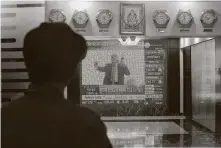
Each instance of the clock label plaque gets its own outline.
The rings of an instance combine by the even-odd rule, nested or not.
[[[88,14],[86,10],[82,10],[82,11],[75,10],[74,14],[72,19],[75,27],[76,29],[77,27],[77,31],[85,32],[85,29],[84,29],[86,26],[89,20],[89,18]]]
[[[108,9],[103,9],[99,10],[97,15],[96,18],[97,23],[99,27],[99,32],[108,32],[108,29],[112,21],[113,17],[113,16],[110,10]]]
[[[213,28],[217,20],[217,16],[215,11],[212,9],[207,9],[209,10],[204,10],[202,13],[201,17],[200,18],[201,23],[204,29],[204,32],[212,32],[213,30]]]
[[[107,29],[99,29],[99,32],[109,32],[109,30]]]
[[[185,11],[181,10],[179,10],[177,17],[177,21],[180,27],[180,32],[189,32],[189,28],[190,29],[193,22],[193,17],[190,10]]]
[[[81,29],[79,28],[75,30],[78,32],[85,32],[87,31],[83,28]]]

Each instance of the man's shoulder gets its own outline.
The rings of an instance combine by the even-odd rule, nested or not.
[[[121,67],[126,67],[128,66],[124,63],[119,63],[118,66]]]
[[[10,100],[10,102],[4,103],[2,105],[2,110],[9,110],[15,108],[20,105],[20,104],[24,102],[24,99],[25,97],[21,95],[17,95],[19,96],[13,96]]]
[[[101,119],[100,115],[93,111],[85,107],[79,106],[81,105],[76,105],[74,115],[75,113],[75,117],[78,117],[74,119],[77,119],[81,123],[88,127],[97,128],[104,130],[105,130],[105,126],[102,120]]]
[[[83,115],[81,117],[89,118],[93,118],[99,120],[100,120],[100,115],[97,113],[86,107],[84,107],[80,105],[75,105],[75,109],[76,113],[81,114],[79,115]]]

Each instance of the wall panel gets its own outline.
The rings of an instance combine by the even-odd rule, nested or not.
[[[191,49],[191,65],[192,87],[192,104],[193,116],[193,120],[214,131],[215,131],[215,106],[216,102],[215,97],[215,41],[213,38],[212,40],[206,41],[192,46]]]
[[[183,60],[184,65],[183,72],[184,77],[183,81],[184,87],[184,112],[185,116],[190,117],[188,118],[192,118],[192,97],[191,80],[191,47],[189,46],[190,47],[186,47],[182,49],[183,51],[183,55],[184,59],[183,57],[184,62]]]
[[[179,54],[180,56],[179,49],[179,39],[168,39],[169,44],[167,58],[167,79],[168,89],[167,93],[168,99],[168,103],[169,111],[171,114],[178,115],[180,114],[180,64],[179,66],[180,62]]]
[[[2,83],[2,90],[1,88],[2,96],[2,102],[7,102],[11,99],[15,99],[19,96],[23,95],[23,92],[26,90],[29,83],[29,80],[26,68],[24,64],[23,56],[22,51],[23,44],[23,40],[27,32],[36,27],[41,23],[45,21],[45,1],[1,1],[1,59],[1,67],[2,75],[1,73]]]
[[[216,98],[217,102],[221,102],[221,37],[217,37],[216,39],[215,37],[216,45]]]
[[[6,73],[2,73],[2,78],[5,78],[1,81],[7,80],[16,79],[28,79],[28,73],[26,72],[18,72],[14,73],[4,72]]]
[[[216,84],[216,131],[217,133],[221,133],[221,115],[220,117],[221,109],[221,37],[217,37],[216,39],[215,37],[216,45],[216,80],[215,78]]]

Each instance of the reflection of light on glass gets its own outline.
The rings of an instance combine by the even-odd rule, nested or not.
[[[141,144],[135,144],[134,143],[133,148],[145,148],[145,145]]]
[[[132,131],[131,136],[138,136],[138,133],[137,132],[133,132]]]
[[[152,135],[146,135],[145,140],[145,145],[154,146],[155,141],[154,140],[154,136]]]
[[[121,44],[123,45],[127,45],[128,41],[129,43],[130,38],[127,38],[125,39],[120,38],[118,39]]]
[[[181,48],[185,45],[185,41],[184,38],[180,38],[180,42]]]
[[[129,37],[124,42],[123,39],[121,38],[118,39],[122,45],[137,45],[140,42],[141,38],[138,37],[135,38],[135,40],[132,38],[132,40],[131,40],[131,38]],[[133,41],[132,41],[133,40]]]
[[[189,38],[184,38],[184,41],[185,45],[190,45],[190,43],[189,40],[190,42]]]
[[[200,42],[200,38],[194,38],[194,43],[199,43]]]
[[[114,133],[112,133],[108,132],[107,135],[109,138],[114,138],[114,136],[115,138]]]
[[[139,37],[136,37],[134,41],[133,42],[130,37],[129,39],[130,39],[128,43],[126,44],[131,45],[137,45],[139,43],[140,39]]]
[[[77,1],[79,2],[74,1],[70,1],[69,4],[72,9],[79,10],[80,11],[85,10],[89,8],[91,4],[90,2],[81,2]]]
[[[118,131],[112,132],[108,131],[107,134],[109,138],[120,138],[125,139],[130,138],[134,138],[142,136],[145,136],[146,134],[146,132],[145,131],[135,132],[128,131],[116,132]]]
[[[189,2],[180,2],[180,5],[183,7],[187,7],[189,4]],[[176,0],[179,1],[184,1],[182,0]]]
[[[65,87],[64,90],[64,98],[67,99],[67,87]]]
[[[209,37],[211,38],[207,38],[207,40],[210,40],[214,38]]]

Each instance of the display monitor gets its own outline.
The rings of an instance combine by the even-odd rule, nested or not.
[[[128,46],[123,45],[117,40],[112,40],[110,41],[88,41],[88,50],[86,58],[81,62],[81,94],[81,104],[97,112],[103,116],[134,116],[145,115],[150,110],[149,106],[153,100],[155,104],[162,105],[164,98],[164,62],[165,52],[163,48],[146,50],[144,47],[144,41],[139,43],[138,45]],[[152,60],[148,60],[148,58],[152,58]]]

